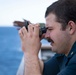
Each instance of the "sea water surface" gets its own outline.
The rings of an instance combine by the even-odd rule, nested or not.
[[[0,75],[16,75],[18,69],[23,55],[23,53],[21,49],[21,44],[19,34],[18,35],[18,30],[14,27],[0,27]],[[45,40],[42,40],[42,43],[48,44],[47,43]]]
[[[21,59],[23,55],[23,53],[21,49],[20,39],[19,36],[18,32],[15,27],[0,27],[0,75],[16,75],[17,70],[20,63]]]

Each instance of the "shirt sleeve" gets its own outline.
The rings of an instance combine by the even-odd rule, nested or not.
[[[44,63],[43,75],[58,75],[56,74],[60,71],[59,68],[58,63],[56,57],[55,56],[51,58],[51,59]]]

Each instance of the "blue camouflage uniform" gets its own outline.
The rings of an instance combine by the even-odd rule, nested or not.
[[[55,56],[51,58],[51,59],[44,63],[43,75],[76,75],[76,42],[75,42],[72,47],[67,57],[65,55],[61,54],[55,54]]]

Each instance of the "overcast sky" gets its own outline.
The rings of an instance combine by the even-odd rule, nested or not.
[[[18,20],[23,21],[23,19],[26,19],[31,21],[32,23],[45,22],[45,20],[44,15],[47,7],[51,4],[57,0],[0,0],[0,26],[12,26],[13,25],[13,21]]]

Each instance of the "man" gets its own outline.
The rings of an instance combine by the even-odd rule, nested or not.
[[[53,3],[53,4],[48,7],[45,14],[46,24],[47,32],[45,34],[45,38],[50,42],[52,51],[56,52],[57,54],[52,58],[46,62],[44,64],[40,59],[39,61],[38,54],[38,53],[40,49],[41,45],[39,35],[39,24],[30,24],[28,27],[28,32],[25,27],[21,28],[19,31],[20,36],[22,44],[22,49],[24,52],[25,70],[25,74],[23,75],[76,75],[76,0],[60,0]]]

